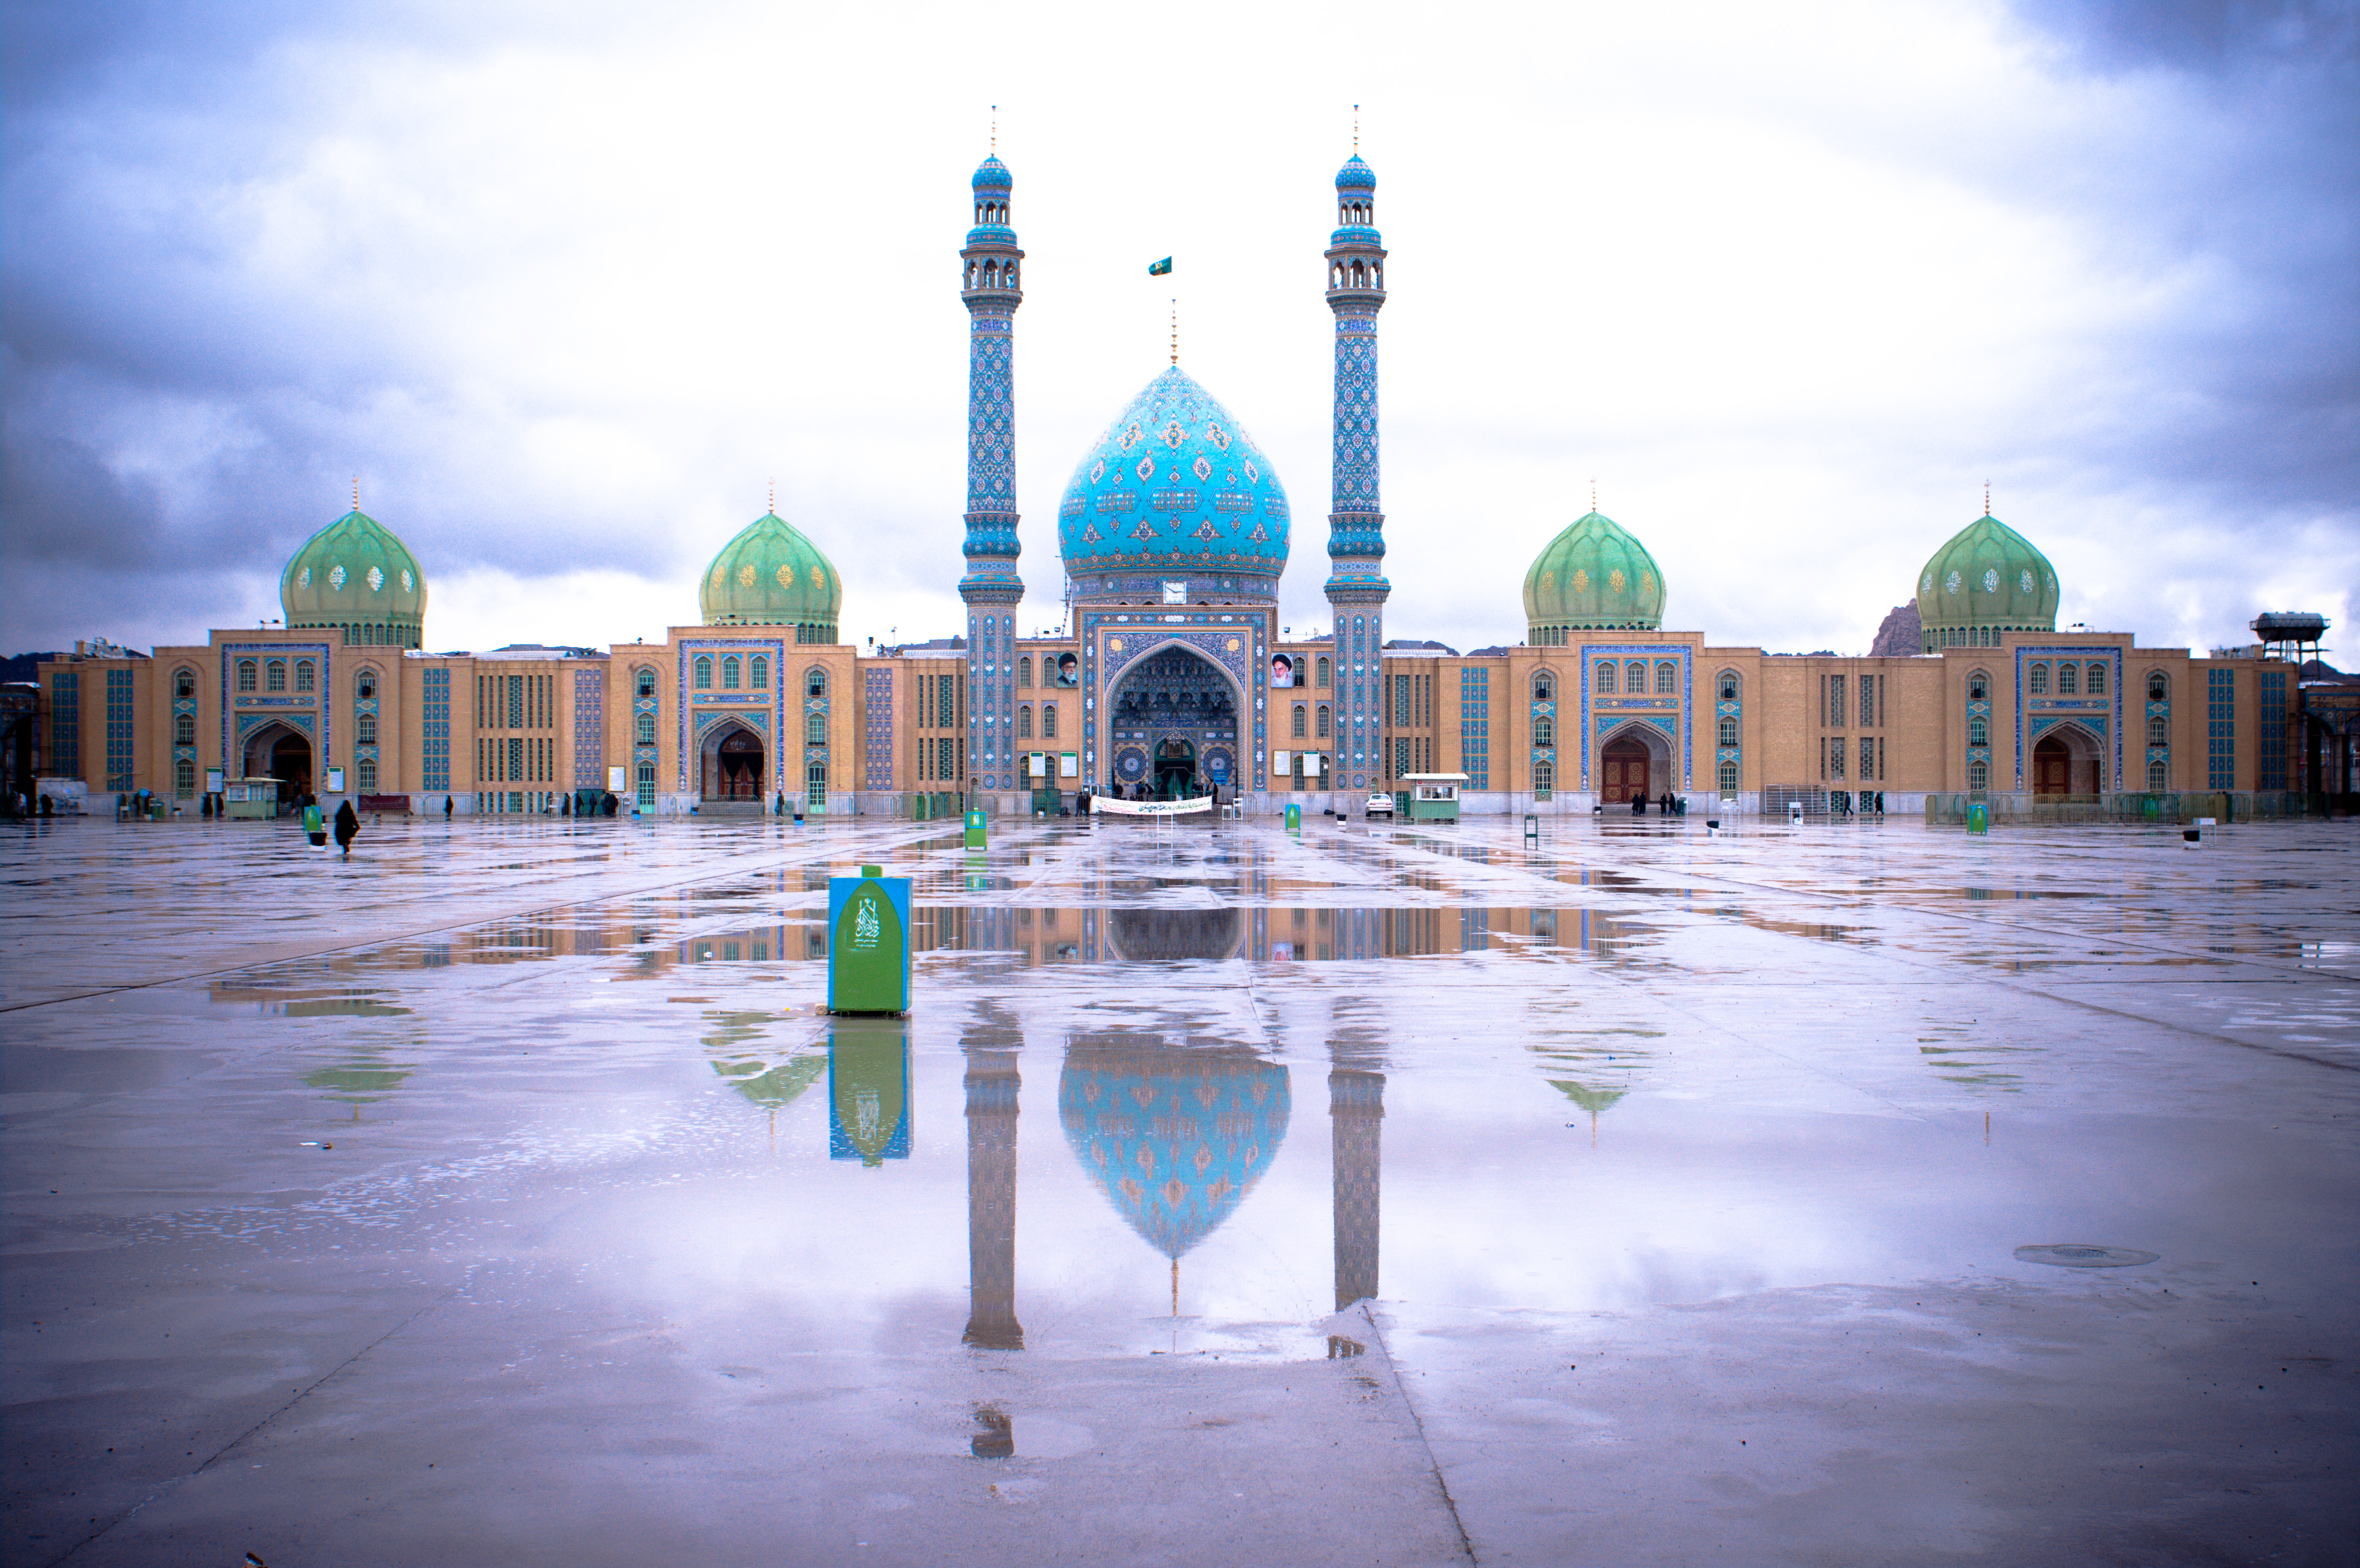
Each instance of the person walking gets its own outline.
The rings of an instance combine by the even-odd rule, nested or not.
[[[357,834],[360,824],[350,799],[346,799],[340,806],[334,818],[333,831],[336,841],[344,857],[348,859],[351,844]]]
[[[304,832],[312,847],[324,847],[328,839],[323,819],[315,799],[307,798],[301,813]]]
[[[453,801],[452,796],[446,794],[446,797],[442,808],[442,812],[447,824],[452,818],[453,812]]]

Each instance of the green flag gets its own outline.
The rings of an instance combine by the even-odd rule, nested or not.
[[[1148,269],[1149,276],[1160,276],[1171,273],[1173,269],[1173,258],[1167,257],[1152,264]]]

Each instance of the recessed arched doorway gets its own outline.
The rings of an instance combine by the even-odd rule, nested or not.
[[[312,790],[313,755],[310,739],[286,724],[274,722],[255,732],[245,742],[243,775],[249,778],[274,777],[280,781],[279,798],[283,808]]]
[[[2035,742],[2031,761],[2031,786],[2035,795],[2098,795],[2104,789],[2102,754],[2094,740],[2077,726],[2066,725],[2051,730]]]
[[[700,751],[700,796],[705,802],[759,804],[764,800],[767,751],[761,737],[746,725],[734,720],[717,727],[706,739]]]
[[[1166,739],[1158,744],[1154,759],[1156,796],[1164,798],[1176,798],[1189,794],[1195,788],[1196,752],[1193,741],[1177,739]]]
[[[1123,794],[1141,793],[1166,798],[1212,787],[1241,787],[1245,781],[1238,777],[1240,689],[1233,674],[1190,647],[1169,643],[1141,657],[1114,682],[1106,708],[1111,785]]]
[[[1626,803],[1635,798],[1651,798],[1657,793],[1653,750],[1638,733],[1627,729],[1611,738],[1601,749],[1600,762],[1600,799],[1608,804]]]

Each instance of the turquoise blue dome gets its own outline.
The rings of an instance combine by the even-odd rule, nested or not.
[[[1221,403],[1176,366],[1162,371],[1130,403],[1081,459],[1065,493],[1059,514],[1060,553],[1071,574],[1159,570],[1275,578],[1287,562],[1290,512],[1284,491],[1268,459]]]
[[[1012,181],[1009,169],[995,155],[988,158],[975,171],[971,182],[973,190],[981,191],[989,189],[1004,190],[1011,188]]]
[[[1358,189],[1373,190],[1377,182],[1372,169],[1355,153],[1339,170],[1336,178],[1335,184],[1338,190]]]
[[[1157,1038],[1101,1036],[1079,1040],[1068,1050],[1058,1089],[1059,1118],[1074,1155],[1125,1221],[1157,1251],[1176,1261],[1224,1223],[1268,1169],[1287,1131],[1291,1106],[1288,1069],[1241,1051],[1172,1046]]]

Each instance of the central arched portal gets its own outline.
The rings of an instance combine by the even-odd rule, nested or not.
[[[247,738],[244,751],[244,773],[248,778],[273,777],[279,781],[279,801],[283,808],[311,791],[313,777],[312,746],[309,738],[287,725],[274,722]]]
[[[1109,705],[1109,746],[1111,783],[1121,795],[1175,798],[1214,789],[1231,790],[1240,785],[1238,694],[1232,675],[1190,648],[1171,644],[1142,658],[1117,679]]]
[[[760,803],[765,797],[764,787],[766,751],[761,737],[742,723],[732,721],[717,727],[701,750],[700,795],[706,802]]]
[[[1650,798],[1672,791],[1676,776],[1669,742],[1660,730],[1641,721],[1628,721],[1605,738],[1598,757],[1599,799],[1606,804],[1620,804],[1641,798]]]
[[[2077,725],[2058,725],[2034,745],[2032,759],[2032,790],[2037,795],[2098,795],[2104,789],[2103,751],[2092,736]]]

